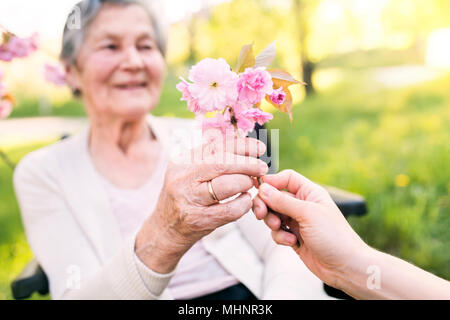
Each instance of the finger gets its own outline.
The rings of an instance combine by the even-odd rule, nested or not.
[[[308,216],[312,204],[309,202],[297,199],[279,191],[279,190],[267,183],[263,183],[260,187],[259,192],[259,197],[267,204],[265,205],[275,211],[288,216],[300,222]]]
[[[207,211],[211,218],[215,220],[218,226],[220,226],[239,219],[240,218],[251,209],[252,203],[251,196],[247,191],[235,199],[228,201],[224,203],[219,203],[208,207]]]
[[[231,153],[244,156],[257,157],[261,156],[265,153],[266,149],[266,145],[258,139],[248,137],[242,138],[234,137],[234,138],[226,140],[225,146],[225,150],[223,150],[227,153]]]
[[[225,154],[226,159],[215,159],[211,162],[205,162],[196,166],[194,169],[197,180],[201,182],[209,181],[219,176],[227,174],[241,174],[255,177],[259,177],[267,173],[268,167],[264,161],[251,157],[237,155]]]
[[[290,192],[296,195],[298,199],[327,204],[334,203],[329,194],[323,187],[317,184],[303,176],[299,173],[293,170],[287,169],[289,170],[284,170],[277,174],[263,176],[262,180],[280,190],[282,189],[286,189]]]
[[[310,188],[316,184],[308,179],[297,172],[293,170],[287,169],[289,170],[284,170],[276,174],[272,174],[262,177],[263,182],[269,183],[271,185],[280,190],[282,189],[286,189],[290,192],[294,194],[298,192],[300,188]]]
[[[219,176],[211,180],[211,184],[212,190],[219,201],[226,199],[239,193],[247,192],[253,185],[253,180],[249,176],[240,174],[227,174],[225,175]],[[208,205],[212,204],[216,202],[213,198],[208,188],[208,182],[201,182],[199,189],[202,195],[199,197],[201,200],[200,204],[204,205]]]
[[[272,237],[277,244],[283,245],[292,247],[297,245],[297,237],[294,235],[288,232],[281,230],[277,230],[279,231],[272,231]]]
[[[227,199],[228,198],[239,193],[247,192],[248,190],[252,188],[253,184],[253,180],[247,175],[239,174],[228,174],[220,176],[214,178],[211,182],[215,193],[219,200]]]
[[[257,196],[255,196],[255,197],[253,200],[253,211],[257,219],[260,220],[264,218],[268,213],[267,207],[266,206],[264,202]]]
[[[280,190],[281,193],[291,197],[295,198],[295,194],[292,193],[284,190]]]
[[[228,138],[218,137],[209,142],[204,144],[198,148],[196,148],[194,152],[199,156],[201,153],[201,159],[209,158],[210,156],[214,156],[218,154],[228,153],[252,157],[257,157],[261,156],[265,153],[266,149],[265,144],[257,139],[253,138],[246,137],[242,138],[234,137]]]
[[[260,199],[258,195],[252,200],[255,201],[259,204],[257,205],[263,207],[260,209],[258,209],[258,213],[255,213],[255,216],[260,219],[262,219],[266,218],[270,221],[269,223],[265,220],[266,224],[274,230],[278,230],[279,229],[281,224],[281,220],[279,216],[275,215],[272,209],[271,208],[267,208],[266,204]],[[285,191],[280,191],[288,196],[293,197],[295,196],[290,193]],[[292,220],[292,218],[285,216],[284,217],[287,221],[287,219]],[[267,217],[269,214],[272,217]]]
[[[270,213],[266,215],[264,219],[265,224],[272,230],[275,231],[279,230],[281,225],[281,221],[280,218],[275,215],[271,213]]]

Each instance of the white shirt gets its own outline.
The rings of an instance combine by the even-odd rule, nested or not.
[[[237,279],[223,268],[217,260],[205,250],[201,240],[191,247],[181,259],[168,286],[171,294],[174,299],[190,299],[216,292],[239,283]],[[108,195],[112,210],[117,220],[123,238],[128,239],[134,235],[147,217],[152,213],[155,208],[163,185],[165,173],[168,161],[166,153],[161,153],[153,174],[147,182],[142,186],[136,189],[121,189],[110,182],[99,173],[98,174]]]

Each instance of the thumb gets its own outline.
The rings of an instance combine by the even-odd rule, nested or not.
[[[310,206],[307,201],[301,200],[291,196],[286,193],[280,191],[274,187],[264,182],[260,187],[259,191],[259,197],[265,202],[268,207],[277,212],[288,216],[294,219],[299,222],[305,219],[307,213]]]

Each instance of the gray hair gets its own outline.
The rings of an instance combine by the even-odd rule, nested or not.
[[[103,4],[109,3],[113,4],[124,5],[137,4],[142,6],[148,14],[152,22],[158,47],[163,56],[165,56],[167,44],[167,38],[166,29],[162,18],[161,9],[155,1],[143,0],[81,0],[72,10],[67,19],[64,29],[60,56],[60,60],[67,65],[74,65],[88,28],[99,12]]]

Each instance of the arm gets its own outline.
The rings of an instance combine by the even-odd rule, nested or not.
[[[278,174],[265,176],[264,183],[260,188],[260,192],[254,201],[254,211],[257,218],[264,219],[266,223],[272,230],[272,236],[277,243],[292,247],[308,268],[324,282],[343,291],[356,298],[369,299],[450,299],[450,282],[439,278],[404,261],[373,249],[366,245],[354,231],[345,219],[325,189],[292,170],[286,170]],[[268,212],[267,207],[284,214],[288,225],[298,236],[280,230],[280,218]],[[296,246],[297,236],[300,242],[300,247]]]
[[[167,170],[165,183],[155,210],[145,222],[136,236],[136,241],[132,241],[119,250],[117,254],[108,261],[101,261],[74,217],[58,184],[61,175],[57,161],[53,157],[41,152],[25,158],[18,167],[15,174],[15,187],[21,209],[27,237],[33,251],[49,277],[51,293],[54,298],[107,299],[158,299],[169,281],[180,258],[199,239],[222,225],[240,218],[251,206],[250,196],[245,193],[226,204],[215,203],[208,191],[207,182],[213,180],[217,183],[215,190],[217,194],[226,198],[234,194],[244,192],[250,188],[252,181],[249,176],[259,176],[267,173],[267,164],[255,158],[262,151],[256,139],[242,139],[236,152],[237,156],[243,158],[239,163],[214,163],[222,158],[220,145],[211,143],[198,149],[204,155],[211,156],[207,159],[200,158],[199,163],[182,162],[178,164],[172,163]],[[73,281],[77,282],[74,288],[66,283]],[[251,155],[248,162],[244,154]],[[75,270],[76,275],[69,274]]]
[[[48,276],[50,284],[50,291],[53,299],[153,299],[162,298],[161,294],[170,279],[171,274],[164,276],[156,274],[147,285],[142,279],[134,259],[134,244],[132,239],[119,249],[117,254],[108,261],[101,262],[77,222],[73,217],[64,200],[54,174],[57,167],[47,160],[43,166],[40,162],[40,158],[30,155],[25,158],[16,169],[14,176],[14,185],[21,210],[24,227],[29,244],[34,254]],[[153,288],[151,292],[147,287]]]
[[[349,265],[349,269],[339,275],[338,287],[352,296],[359,299],[450,299],[450,282],[440,278],[409,263],[393,256],[376,250],[372,248],[367,248],[367,250],[359,253],[354,261]]]

